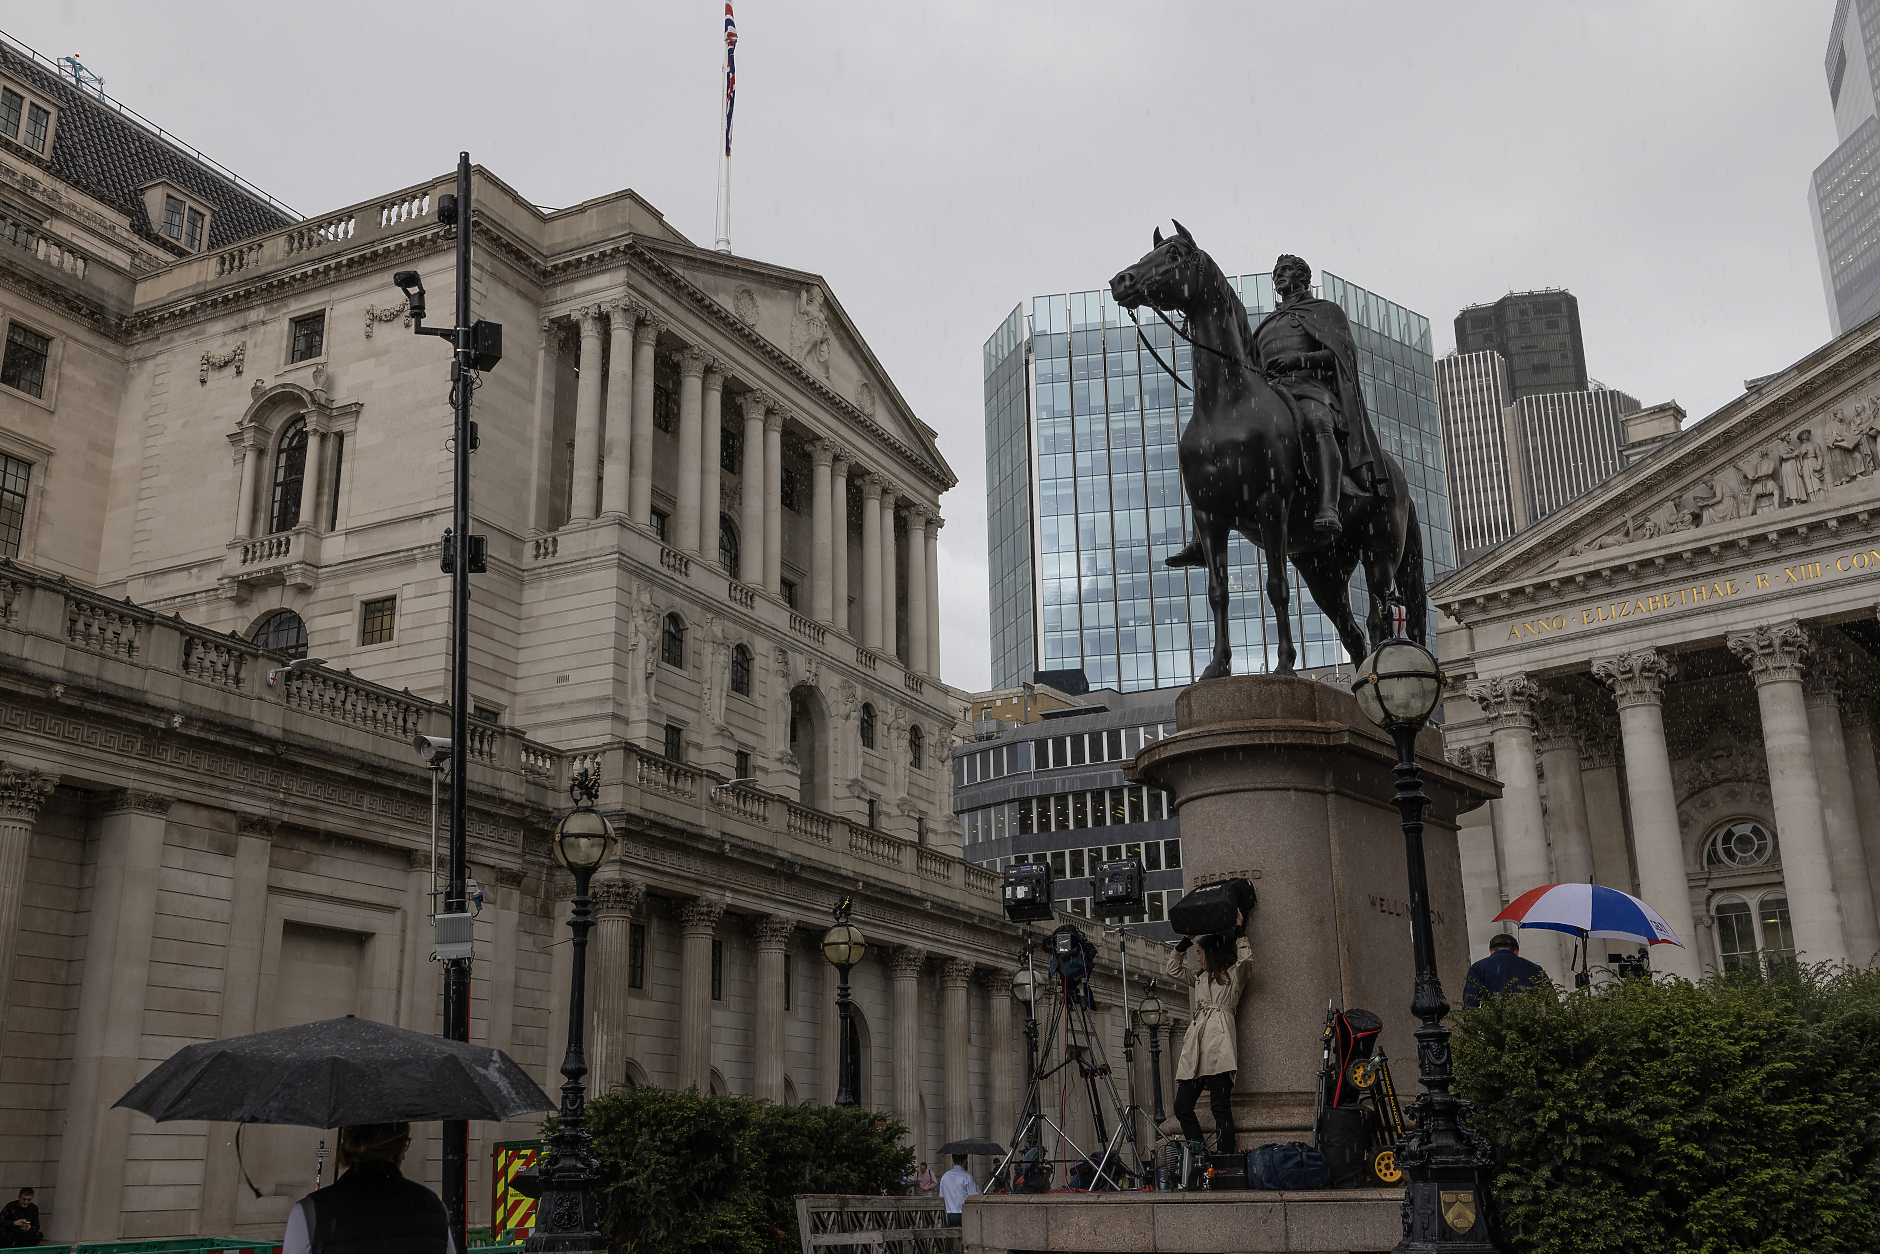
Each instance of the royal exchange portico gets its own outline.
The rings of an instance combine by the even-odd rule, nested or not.
[[[1639,894],[1663,914],[1687,947],[1653,946],[1653,966],[1683,975],[1771,960],[1872,962],[1880,951],[1876,875],[1880,873],[1880,779],[1872,724],[1880,692],[1880,483],[1875,442],[1880,433],[1880,324],[1871,324],[1768,378],[1560,511],[1491,551],[1433,589],[1445,619],[1440,648],[1447,672],[1445,741],[1451,758],[1503,780],[1503,798],[1463,817],[1462,842],[1471,942],[1478,956],[1496,930],[1491,918],[1518,893],[1545,883],[1588,879]],[[1568,943],[1529,931],[1522,949],[1565,981]],[[1593,942],[1595,965],[1620,943]]]

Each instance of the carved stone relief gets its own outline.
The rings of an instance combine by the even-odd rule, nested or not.
[[[819,286],[811,286],[803,289],[798,295],[791,325],[789,352],[791,357],[806,368],[818,370],[828,377],[831,345],[824,295]]]
[[[755,293],[750,287],[741,287],[735,292],[734,303],[734,311],[737,317],[748,326],[755,328],[759,317],[759,302]]]

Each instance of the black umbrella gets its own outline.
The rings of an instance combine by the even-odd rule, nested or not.
[[[1001,1156],[1006,1151],[998,1144],[984,1139],[966,1138],[947,1143],[939,1148],[937,1154],[941,1156],[958,1155]]]
[[[201,1120],[330,1128],[363,1124],[452,1120],[503,1120],[556,1105],[504,1052],[350,1016],[184,1047],[116,1102],[159,1121]]]

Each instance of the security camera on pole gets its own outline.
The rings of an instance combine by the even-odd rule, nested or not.
[[[435,917],[437,957],[444,963],[445,1038],[458,1041],[469,1040],[471,952],[467,882],[467,678],[469,575],[484,571],[485,537],[470,535],[470,455],[477,446],[476,425],[471,419],[472,396],[480,371],[492,369],[501,358],[501,326],[471,319],[471,168],[467,151],[458,161],[456,194],[439,196],[438,222],[455,230],[456,310],[452,328],[425,328],[425,291],[419,273],[409,270],[396,273],[392,282],[406,294],[415,334],[448,338],[453,346],[452,368],[454,483],[453,519],[442,543],[442,569],[451,575],[451,607],[448,870],[442,907]],[[446,1121],[443,1126],[442,1196],[458,1250],[468,1249],[468,1126],[466,1121]]]

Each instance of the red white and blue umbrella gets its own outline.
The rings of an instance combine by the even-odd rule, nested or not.
[[[1560,883],[1532,889],[1513,900],[1495,920],[1516,922],[1520,927],[1554,930],[1578,937],[1588,936],[1626,939],[1649,945],[1666,944],[1683,945],[1661,915],[1644,901],[1620,891],[1590,883]]]

